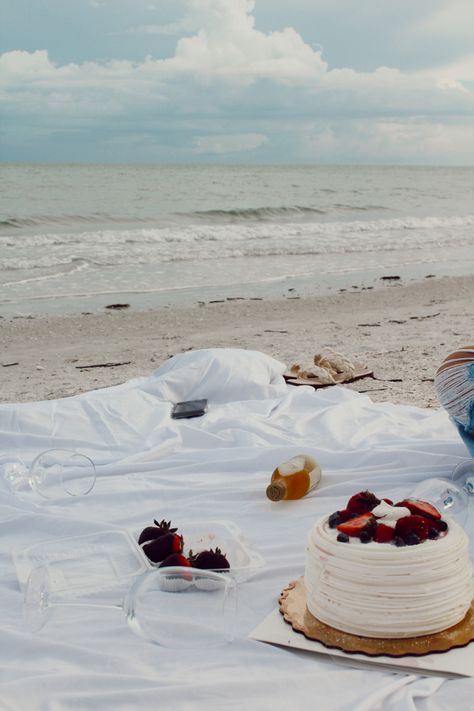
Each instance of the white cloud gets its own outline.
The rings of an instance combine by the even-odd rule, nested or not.
[[[474,3],[470,0],[449,0],[449,2],[441,6],[434,8],[433,12],[422,24],[423,29],[429,33],[435,33],[445,37],[447,34],[458,39],[467,38],[472,42],[474,31]]]
[[[338,162],[345,162],[345,158],[349,156],[365,163],[411,163],[442,164],[450,161],[464,164],[466,155],[474,158],[474,135],[469,124],[431,122],[421,117],[395,120],[382,119],[369,121],[351,120],[343,122],[316,123],[305,126],[301,135],[301,151],[305,151],[315,161],[323,162],[327,160],[336,158]]]
[[[448,159],[458,157],[461,144],[474,161],[474,148],[465,130],[474,113],[474,94],[460,81],[474,78],[474,54],[452,66],[410,73],[382,66],[372,72],[358,72],[350,68],[329,69],[319,49],[311,46],[292,28],[265,33],[255,28],[252,0],[189,0],[187,13],[173,29],[193,33],[178,40],[174,56],[164,59],[145,58],[141,63],[124,60],[58,65],[51,61],[46,50],[9,52],[0,56],[0,95],[9,116],[63,130],[81,126],[107,125],[112,133],[126,126],[128,132],[160,130],[183,132],[189,149],[199,156],[264,150],[276,135],[285,136],[285,124],[307,141],[308,148],[327,156],[360,155],[364,148],[386,155],[417,156],[421,159],[434,151]],[[458,115],[457,126],[449,119]],[[244,119],[252,128],[242,128]]]

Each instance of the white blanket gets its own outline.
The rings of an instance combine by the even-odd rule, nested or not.
[[[474,679],[447,679],[346,666],[326,657],[280,648],[248,639],[247,634],[276,606],[280,590],[303,573],[305,541],[312,523],[319,516],[342,507],[349,495],[365,487],[393,499],[403,498],[418,481],[430,476],[447,476],[467,452],[444,412],[374,402],[341,386],[315,391],[309,387],[288,387],[281,376],[285,366],[264,354],[236,349],[211,349],[176,355],[148,377],[63,400],[0,406],[0,465],[20,456],[28,464],[41,451],[55,447],[73,448],[91,457],[97,465],[98,479],[92,494],[50,504],[20,499],[0,480],[1,575],[0,592],[0,711],[136,711],[240,708],[250,710],[316,708],[354,711],[416,709],[422,711],[470,707],[474,693]],[[22,621],[22,596],[11,557],[11,550],[38,541],[116,529],[143,528],[155,518],[172,519],[174,523],[217,519],[234,521],[267,562],[255,576],[239,586],[238,633],[236,640],[225,648],[194,651],[166,651],[135,636],[117,610],[83,610],[57,616],[37,635],[25,630]],[[298,502],[270,504],[264,494],[274,466],[302,452],[315,456],[324,471],[320,488]],[[210,406],[207,415],[187,421],[170,419],[172,402],[207,397]]]

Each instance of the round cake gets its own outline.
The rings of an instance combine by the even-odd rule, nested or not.
[[[430,503],[407,499],[394,505],[387,499],[381,500],[366,490],[353,495],[345,508],[319,520],[309,534],[304,577],[307,607],[311,614],[325,624],[347,633],[369,638],[398,639],[433,634],[449,628],[463,620],[469,609],[474,595],[473,569],[469,556],[469,541],[463,529],[453,520],[443,517]]]

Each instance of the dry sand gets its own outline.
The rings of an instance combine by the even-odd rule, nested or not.
[[[375,379],[367,378],[346,386],[368,394],[373,400],[415,404],[424,407],[438,407],[433,381],[435,370],[445,356],[459,346],[473,342],[474,276],[464,277],[429,278],[406,285],[396,280],[383,282],[375,290],[356,288],[332,296],[300,298],[296,290],[286,298],[265,300],[245,298],[210,302],[186,307],[164,307],[154,311],[110,310],[101,313],[62,317],[20,317],[0,320],[0,401],[19,402],[57,398],[123,382],[138,375],[147,375],[169,357],[185,350],[215,347],[237,347],[262,351],[288,364],[330,347],[365,364],[374,371]]]

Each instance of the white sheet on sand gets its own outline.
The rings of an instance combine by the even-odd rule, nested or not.
[[[187,709],[287,709],[308,708],[360,710],[438,709],[468,708],[474,695],[474,679],[425,678],[414,674],[352,668],[325,657],[292,651],[248,639],[247,634],[275,607],[280,590],[303,572],[305,540],[314,519],[341,506],[350,494],[367,486],[378,494],[396,499],[406,494],[417,482],[431,475],[448,476],[457,462],[468,454],[444,412],[378,403],[340,386],[321,390],[287,386],[282,377],[284,365],[261,353],[236,349],[211,349],[176,355],[150,375],[117,386],[61,400],[0,406],[0,464],[20,455],[28,464],[39,451],[54,447],[73,448],[90,456],[98,467],[98,480],[91,496],[63,500],[53,505],[18,500],[1,480],[0,522],[2,574],[0,584],[0,710],[5,711],[46,711]],[[28,546],[31,542],[117,529],[142,528],[158,516],[179,523],[217,519],[234,521],[267,562],[253,578],[239,585],[238,636],[230,647],[195,651],[165,651],[134,636],[117,610],[88,610],[55,617],[39,634],[31,634],[22,627],[22,599],[10,553],[13,547]],[[264,494],[273,467],[301,451],[311,454],[322,464],[322,487],[299,502],[270,504]],[[210,411],[202,418],[176,421],[169,418],[173,401],[208,397]]]

